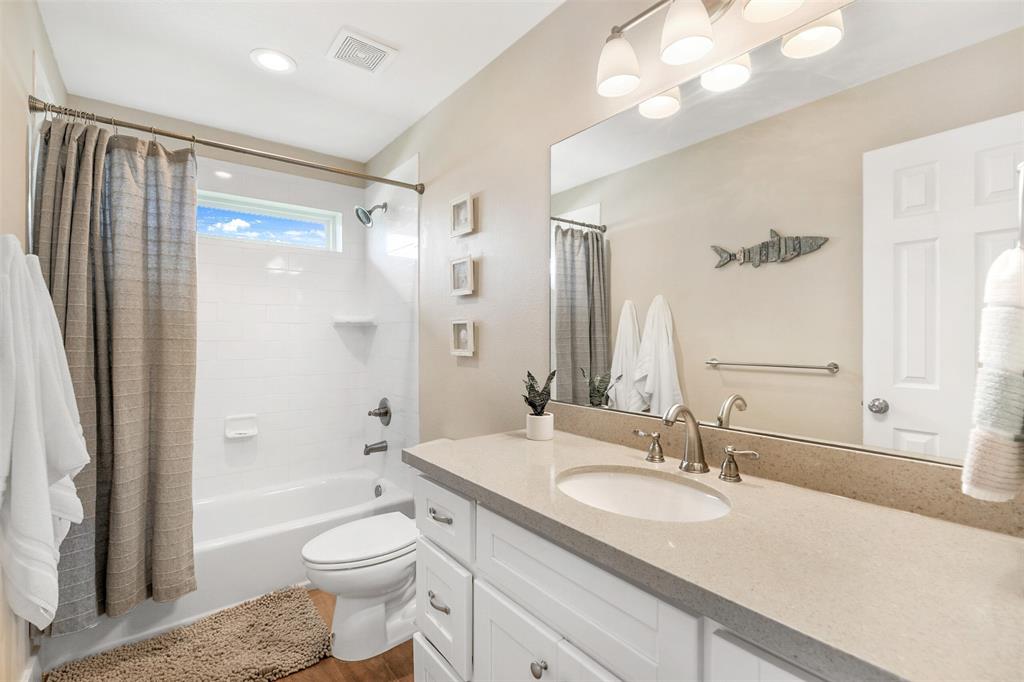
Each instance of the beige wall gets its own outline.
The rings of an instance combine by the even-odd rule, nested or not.
[[[421,204],[420,341],[421,438],[458,437],[523,427],[525,408],[519,395],[526,369],[542,371],[548,367],[549,146],[721,60],[748,50],[846,2],[829,0],[806,4],[799,12],[770,26],[744,24],[735,11],[716,25],[717,49],[700,64],[670,68],[656,59],[660,21],[648,22],[629,34],[640,60],[644,78],[640,90],[624,98],[609,101],[596,95],[594,83],[598,54],[610,27],[646,7],[648,3],[568,1],[368,163],[370,171],[380,173],[419,152],[421,179],[428,187]],[[478,194],[479,233],[458,239],[447,237],[449,200],[467,191]],[[467,253],[478,257],[478,294],[454,300],[447,289],[448,260]],[[449,320],[464,317],[477,321],[477,355],[471,358],[455,358],[448,353]]]
[[[636,301],[642,315],[654,295],[665,294],[674,314],[677,359],[685,397],[700,419],[712,420],[729,393],[742,392],[750,409],[733,415],[735,425],[844,442],[861,442],[862,153],[1024,109],[1024,29],[988,41],[843,92],[556,195],[551,201],[556,216],[590,204],[600,204],[602,222],[609,224],[612,338],[624,299]],[[785,235],[823,235],[831,239],[821,250],[783,265],[713,267],[718,259],[708,246],[715,243],[731,251],[767,240],[770,227]],[[703,366],[710,356],[726,360],[825,364],[836,361],[842,368],[837,376],[806,372],[714,371]]]
[[[25,244],[28,197],[28,147],[30,116],[27,109],[27,96],[33,93],[35,63],[37,58],[58,100],[64,100],[65,90],[35,2],[0,2],[0,234],[14,234]],[[10,612],[0,584],[0,680],[16,680],[21,677],[30,653],[27,624]]]

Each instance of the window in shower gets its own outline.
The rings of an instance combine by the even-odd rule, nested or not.
[[[341,251],[341,229],[342,219],[340,213],[296,205],[249,198],[214,192],[200,191],[197,213],[197,232],[202,235],[253,242],[266,242],[306,248],[336,251]]]

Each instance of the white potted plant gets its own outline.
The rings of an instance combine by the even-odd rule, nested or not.
[[[524,381],[526,392],[523,396],[525,402],[531,408],[532,413],[526,416],[526,434],[528,439],[541,441],[553,439],[554,429],[553,414],[544,411],[550,399],[550,386],[557,371],[552,371],[547,378],[543,388],[539,388],[537,380],[531,372],[527,372],[527,377]]]

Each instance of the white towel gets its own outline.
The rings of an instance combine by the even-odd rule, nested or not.
[[[1024,331],[1019,312],[1024,306],[1024,250],[1016,248],[1006,251],[997,258],[987,274],[984,299],[987,305],[982,314],[981,336],[979,340],[979,359],[983,365],[978,374],[975,391],[973,418],[975,425],[970,435],[962,476],[962,490],[964,494],[987,501],[1010,501],[1024,488],[1024,368],[1021,363],[1021,349],[1024,345]]]
[[[82,511],[70,479],[89,461],[76,410],[69,410],[70,377],[49,295],[41,299],[38,287],[43,281],[35,278],[16,238],[9,236],[0,237],[0,321],[6,326],[0,337],[0,372],[0,397],[2,401],[0,431],[11,436],[1,453],[5,458],[0,467],[8,475],[0,510],[0,562],[6,595],[12,611],[42,629],[52,621],[58,602],[57,564],[59,559],[59,543],[71,522],[81,521]]]
[[[621,309],[610,372],[611,380],[614,384],[609,391],[609,408],[635,412],[641,411],[643,404],[642,399],[635,386],[636,367],[640,345],[640,338],[638,320],[635,304],[630,300],[626,300]]]
[[[635,372],[634,385],[641,398],[641,409],[648,410],[653,414],[662,414],[674,404],[683,402],[675,358],[673,335],[673,323],[671,311],[663,296],[657,295],[648,309]]]

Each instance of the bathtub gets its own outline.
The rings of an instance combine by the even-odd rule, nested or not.
[[[44,671],[67,661],[160,633],[232,605],[287,586],[306,582],[300,551],[303,545],[317,534],[348,521],[397,510],[411,517],[414,511],[412,495],[370,470],[357,469],[329,476],[194,501],[195,564],[198,590],[174,602],[158,604],[149,600],[119,618],[101,617],[99,625],[88,630],[56,638],[44,638],[39,655]]]

